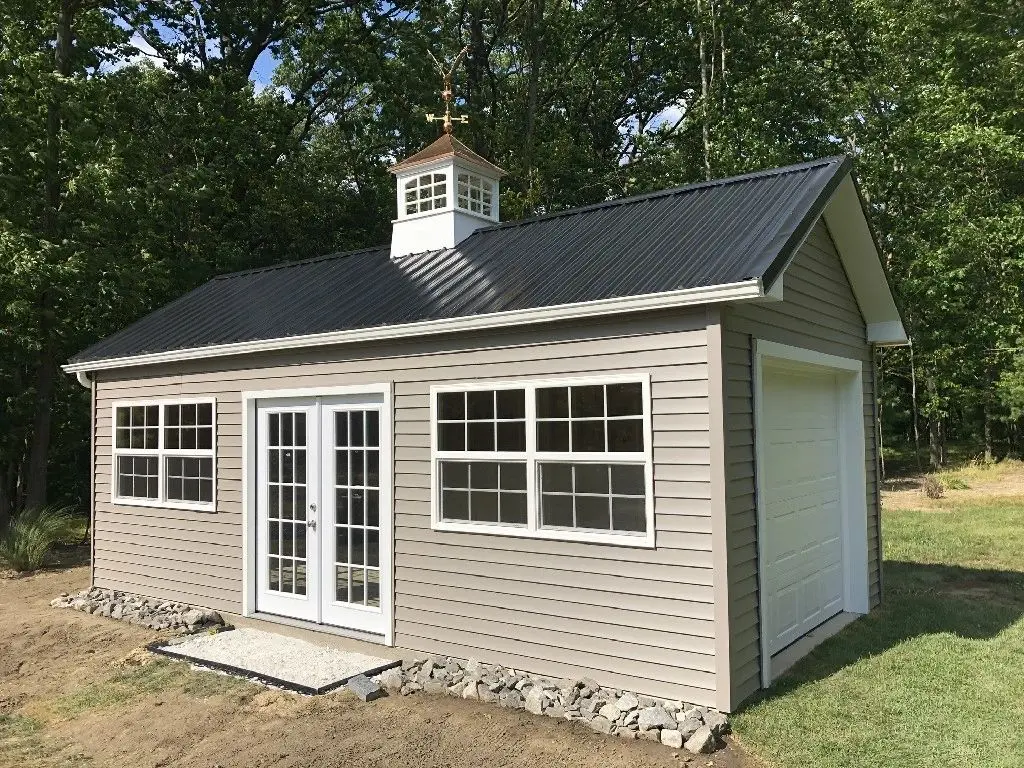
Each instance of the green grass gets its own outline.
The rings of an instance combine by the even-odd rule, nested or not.
[[[56,713],[65,717],[73,717],[90,710],[115,707],[126,704],[138,697],[175,689],[195,698],[204,698],[216,695],[226,695],[234,697],[241,704],[251,698],[262,689],[241,679],[210,672],[190,670],[185,664],[161,659],[141,667],[116,674],[103,681],[89,684],[78,690],[63,696],[55,702],[53,708]]]
[[[66,746],[64,742],[46,737],[41,723],[33,718],[12,714],[0,714],[0,765],[18,766],[18,768],[30,768],[43,765],[64,768],[78,767],[88,763],[88,758],[76,753],[60,754]]]
[[[884,607],[855,623],[803,660],[763,698],[736,716],[734,728],[745,745],[771,765],[780,767],[911,768],[937,765],[1018,768],[1024,760],[1024,503],[999,499],[940,509],[886,511],[882,518],[886,558]]]

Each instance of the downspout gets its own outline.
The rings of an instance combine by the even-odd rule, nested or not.
[[[76,371],[76,377],[79,384],[83,387],[91,390],[92,386],[92,383],[85,371]]]

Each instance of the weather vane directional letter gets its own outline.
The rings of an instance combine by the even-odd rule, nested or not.
[[[469,122],[468,116],[451,117],[451,104],[453,99],[452,78],[454,71],[469,52],[470,47],[466,46],[460,52],[447,70],[432,53],[428,52],[438,72],[443,77],[443,86],[442,97],[445,103],[445,111],[443,115],[427,114],[426,118],[428,122],[440,121],[443,125],[444,133],[452,134],[453,123],[458,122],[464,124]]]

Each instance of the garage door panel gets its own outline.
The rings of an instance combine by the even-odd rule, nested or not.
[[[840,451],[839,406],[836,376],[765,368],[763,378],[762,469],[765,527],[762,544],[764,560],[768,646],[771,653],[779,651],[842,609],[843,577],[842,546],[842,514],[840,498]]]

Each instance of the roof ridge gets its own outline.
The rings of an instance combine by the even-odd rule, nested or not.
[[[850,159],[848,155],[836,155],[781,167],[765,169],[725,178],[692,183],[672,188],[576,207],[523,219],[499,223],[475,230],[469,237],[482,233],[511,228],[617,206],[634,204],[648,200],[661,198],[701,189],[718,187],[735,183],[740,183],[835,164],[841,164]],[[280,269],[296,267],[327,260],[363,255],[389,248],[387,243],[350,251],[335,252],[305,259],[282,262],[265,266],[216,275],[210,280],[223,280]],[[407,256],[420,256],[438,251],[427,249]]]
[[[724,178],[692,183],[663,190],[659,190],[638,195],[614,199],[512,221],[503,222],[475,230],[474,234],[515,227],[607,208],[637,203],[706,188],[710,188],[775,176],[833,164],[839,165],[849,159],[848,155],[842,154],[803,162],[786,166],[761,170]]]
[[[368,254],[375,251],[381,251],[389,246],[383,244],[349,251],[339,251],[305,259],[280,262],[269,265],[215,275],[210,281],[225,280],[262,272],[295,267],[332,259],[339,259]]]

